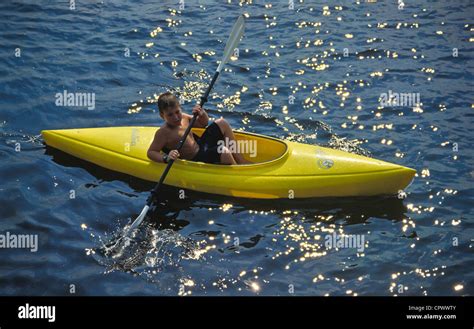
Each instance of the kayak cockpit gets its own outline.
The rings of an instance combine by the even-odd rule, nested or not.
[[[235,144],[230,141],[224,141],[226,147],[231,151],[241,153],[244,157],[247,160],[254,164],[264,163],[274,161],[284,156],[287,151],[288,147],[284,141],[269,137],[251,133],[245,132],[233,131],[236,138]],[[193,133],[200,137],[204,133],[204,128],[193,128]]]

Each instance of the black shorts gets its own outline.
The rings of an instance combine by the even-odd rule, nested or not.
[[[220,154],[218,151],[218,141],[225,139],[218,125],[214,122],[206,128],[201,137],[194,136],[199,146],[199,150],[195,157],[190,161],[196,161],[215,164],[220,162]]]

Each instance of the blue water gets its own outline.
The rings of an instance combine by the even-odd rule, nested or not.
[[[401,11],[396,2],[296,1],[292,11],[286,2],[236,1],[226,4],[210,1],[186,1],[182,10],[178,1],[113,1],[76,1],[73,11],[67,1],[9,1],[0,3],[0,178],[0,233],[38,234],[39,244],[37,253],[22,249],[0,249],[0,295],[158,295],[472,295],[474,291],[473,217],[473,107],[474,5],[469,1],[407,1]],[[215,70],[229,32],[238,14],[247,13],[246,33],[239,47],[238,58],[227,65],[214,89],[207,107],[210,117],[224,116],[233,127],[281,138],[342,149],[415,168],[418,173],[404,198],[335,199],[271,202],[238,199],[186,191],[186,201],[178,200],[175,188],[163,191],[162,204],[132,238],[130,244],[111,254],[103,251],[102,245],[139,213],[153,184],[100,168],[45,146],[39,134],[44,129],[130,125],[160,126],[154,97],[169,89],[180,94],[189,112]],[[365,236],[366,248],[362,253],[353,248],[325,249],[324,236],[333,233]],[[55,106],[55,95],[64,91],[95,93],[95,108]],[[380,106],[379,95],[390,92],[419,93],[421,104],[402,106]]]

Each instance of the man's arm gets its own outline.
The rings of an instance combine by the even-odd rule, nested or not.
[[[196,112],[200,113],[199,114],[196,120],[194,127],[201,128],[205,128],[208,124],[209,118],[207,112],[202,108],[198,105],[196,105],[193,109],[193,114]],[[184,113],[183,115],[190,121],[191,121],[193,116],[189,115]]]
[[[149,148],[147,152],[147,157],[151,160],[157,162],[164,163],[163,155],[160,152],[162,149],[166,144],[165,131],[161,127],[155,134],[154,139]]]
[[[203,128],[207,126],[209,121],[209,117],[206,111],[202,108],[202,112],[201,116],[198,117],[197,121],[199,121],[199,123]]]

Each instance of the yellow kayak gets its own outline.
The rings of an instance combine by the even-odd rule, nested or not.
[[[375,159],[323,147],[287,141],[256,134],[235,131],[237,141],[253,142],[257,149],[256,154],[247,154],[243,155],[253,164],[239,165],[218,165],[177,159],[165,180],[165,184],[197,191],[239,197],[265,199],[286,198],[339,197],[387,195],[394,195],[408,186],[417,172],[413,169]],[[82,159],[111,170],[131,175],[149,181],[157,182],[167,165],[148,160],[146,153],[158,128],[154,127],[106,127],[94,128],[41,131],[47,145]],[[204,129],[194,128],[193,132],[200,136]]]

